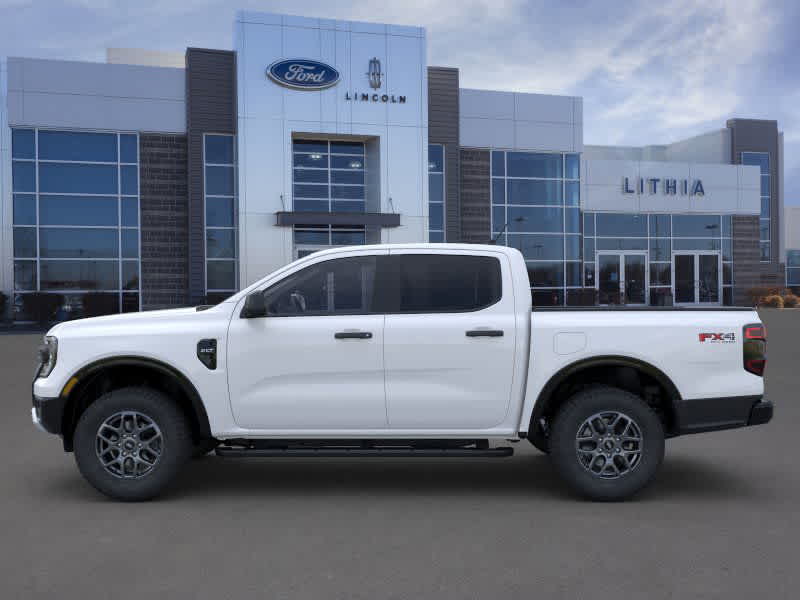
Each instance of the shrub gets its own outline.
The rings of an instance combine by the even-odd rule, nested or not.
[[[27,318],[43,325],[53,321],[59,308],[63,302],[63,297],[59,294],[54,294],[38,292],[28,293],[23,295],[23,311]]]
[[[783,296],[783,304],[784,308],[793,308],[797,307],[798,303],[800,303],[800,298],[792,293]]]
[[[763,298],[759,305],[763,307],[778,308],[783,308],[784,304],[783,297],[777,294],[773,294],[767,296]]]
[[[766,298],[772,296],[783,296],[791,293],[791,291],[785,288],[770,287],[764,286],[749,288],[746,293],[752,306],[759,306],[764,304]]]

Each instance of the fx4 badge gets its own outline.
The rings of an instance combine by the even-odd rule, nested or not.
[[[728,333],[699,333],[699,343],[735,343],[736,340],[734,332]]]

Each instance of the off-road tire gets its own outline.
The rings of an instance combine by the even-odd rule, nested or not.
[[[550,455],[559,474],[572,489],[584,497],[598,501],[616,501],[628,499],[647,485],[655,476],[663,460],[665,435],[663,426],[657,414],[639,397],[624,390],[608,386],[599,385],[586,388],[575,394],[563,404],[552,423],[549,439]],[[579,431],[588,420],[601,413],[620,413],[633,421],[641,436],[639,459],[635,466],[620,476],[604,478],[582,463],[578,456],[588,456],[577,451]],[[610,448],[610,456],[614,456],[615,448]],[[604,458],[596,464],[606,463]]]
[[[152,499],[163,491],[173,480],[180,469],[191,456],[193,447],[190,427],[185,416],[177,405],[164,393],[148,387],[128,387],[109,392],[90,404],[79,419],[74,435],[74,452],[77,465],[81,473],[97,490],[114,499],[125,501],[142,501]],[[152,467],[139,477],[123,478],[112,473],[105,467],[98,456],[98,433],[102,424],[117,414],[130,412],[141,414],[156,425],[161,435],[160,454]]]

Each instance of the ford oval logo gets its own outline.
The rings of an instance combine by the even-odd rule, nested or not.
[[[313,90],[325,89],[335,85],[340,80],[340,74],[336,69],[327,64],[318,61],[305,59],[287,59],[274,62],[267,68],[267,75],[278,84],[294,89]]]

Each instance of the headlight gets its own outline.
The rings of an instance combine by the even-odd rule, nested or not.
[[[58,345],[57,338],[53,336],[46,336],[44,339],[44,343],[39,349],[39,360],[41,367],[39,371],[39,377],[46,378],[52,371],[56,364]]]

